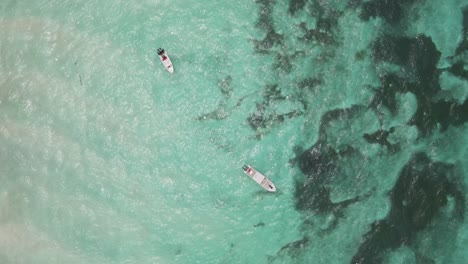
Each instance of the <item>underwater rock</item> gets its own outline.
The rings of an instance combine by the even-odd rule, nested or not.
[[[217,84],[225,98],[230,98],[232,93],[233,89],[231,85],[232,81],[232,77],[229,75],[227,76]]]
[[[261,227],[265,226],[265,223],[261,221],[260,222],[254,225],[253,227],[258,228],[256,227]]]
[[[229,110],[222,106],[220,106],[215,110],[211,112],[204,114],[198,117],[197,118],[198,121],[215,120],[223,120],[227,118],[229,116],[230,112]]]

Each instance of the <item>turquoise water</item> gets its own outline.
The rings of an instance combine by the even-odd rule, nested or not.
[[[460,0],[361,1],[201,1],[61,1],[47,0],[27,1],[4,0],[0,5],[0,263],[466,263],[468,258],[467,187],[468,171],[468,4]],[[270,178],[279,191],[269,195],[241,172],[242,164],[251,164]],[[163,68],[156,54],[157,47],[164,47],[175,65],[173,75]]]

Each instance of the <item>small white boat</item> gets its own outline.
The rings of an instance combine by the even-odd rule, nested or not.
[[[244,165],[242,168],[245,174],[246,174],[251,178],[265,189],[270,192],[275,192],[276,190],[276,188],[274,184],[266,177],[262,174],[257,171],[252,167],[248,165]]]
[[[166,69],[171,73],[174,71],[172,63],[169,57],[166,53],[164,49],[160,48],[158,48],[157,53],[158,54],[161,61]]]

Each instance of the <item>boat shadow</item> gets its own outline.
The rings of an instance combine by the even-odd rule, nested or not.
[[[256,197],[260,197],[262,198],[266,196],[279,196],[284,194],[281,189],[277,189],[276,192],[270,192],[263,190],[259,190],[252,193],[252,196]]]

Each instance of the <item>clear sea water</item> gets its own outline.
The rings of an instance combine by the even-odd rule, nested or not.
[[[2,0],[0,4],[0,263],[393,263],[468,263],[468,202],[468,3],[464,0],[410,0],[406,1],[314,0],[183,1],[153,0],[132,1]],[[269,177],[279,190],[274,194],[267,193],[241,172],[242,164],[250,164]],[[163,46],[175,65],[173,75],[164,69],[155,52]]]

